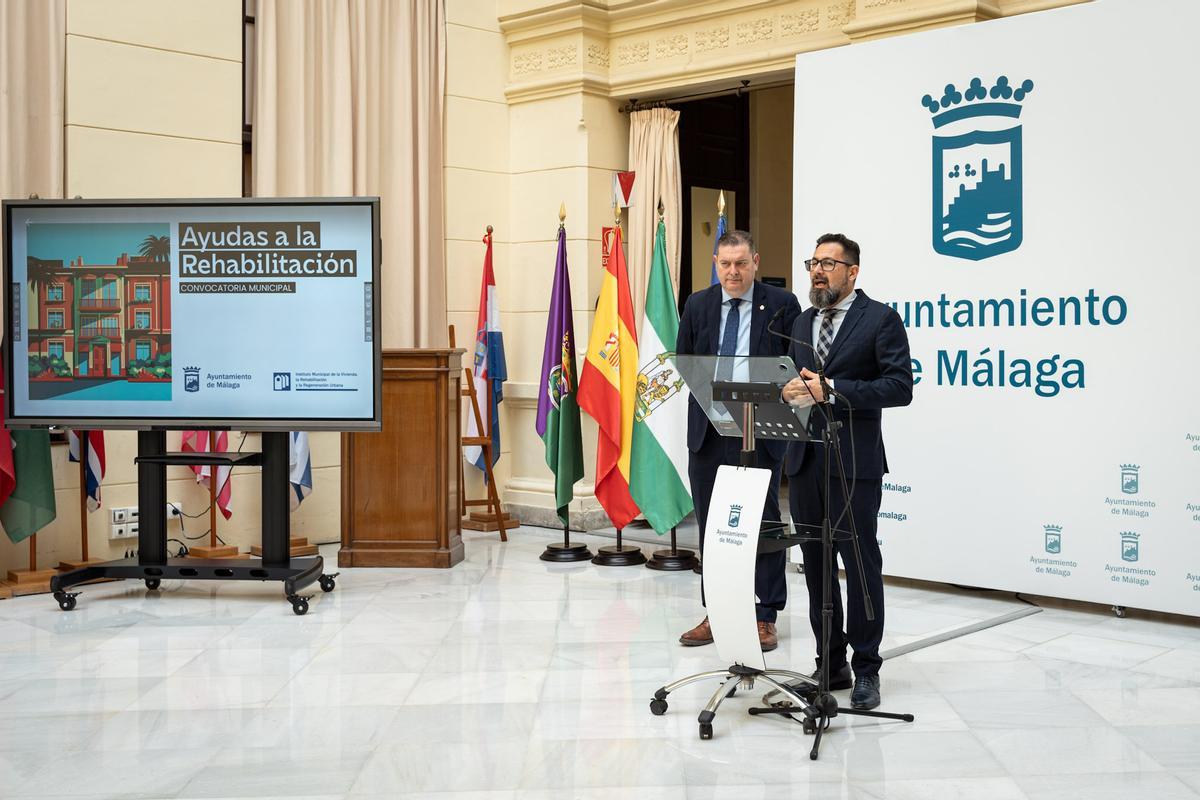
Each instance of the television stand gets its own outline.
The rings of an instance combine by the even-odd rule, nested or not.
[[[284,595],[297,615],[307,614],[309,597],[298,592],[316,581],[325,593],[334,590],[336,574],[323,574],[323,557],[289,558],[290,531],[288,434],[284,432],[262,432],[262,453],[167,453],[165,430],[138,431],[138,501],[140,521],[137,557],[90,565],[56,575],[51,580],[51,590],[62,611],[74,609],[79,592],[68,592],[71,587],[99,578],[141,579],[151,592],[158,589],[163,579],[283,581]],[[168,466],[262,466],[262,558],[234,559],[171,558],[167,557],[166,476]]]

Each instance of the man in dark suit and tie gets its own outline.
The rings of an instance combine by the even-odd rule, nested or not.
[[[786,459],[791,517],[795,524],[818,532],[826,511],[837,529],[849,530],[850,518],[841,516],[847,503],[841,477],[844,473],[859,549],[835,532],[834,571],[840,553],[847,577],[846,615],[843,611],[840,588],[835,582],[829,651],[822,652],[821,635],[822,587],[822,546],[818,541],[801,545],[809,600],[809,617],[817,642],[817,660],[829,659],[831,689],[853,688],[851,703],[854,708],[871,709],[880,705],[880,645],[885,624],[881,553],[876,535],[883,476],[888,470],[881,430],[882,408],[908,405],[912,401],[913,379],[907,333],[897,312],[856,289],[860,252],[858,244],[839,233],[820,236],[812,259],[807,262],[812,307],[799,316],[791,332],[793,338],[813,345],[791,344],[791,356],[802,373],[784,387],[783,398],[794,405],[826,404],[810,416],[810,442],[790,444]],[[825,499],[825,453],[820,438],[827,417],[842,423],[839,439],[840,456],[831,458],[830,498]],[[864,587],[874,609],[874,620],[867,620],[863,599]],[[825,385],[817,374],[818,358],[824,366]],[[847,664],[847,644],[854,651],[851,663]],[[826,398],[826,385],[833,397]]]
[[[799,305],[793,293],[754,280],[760,259],[749,233],[732,229],[718,240],[714,261],[719,283],[689,296],[682,312],[675,351],[685,355],[786,356],[788,343],[783,338],[767,331],[768,323],[782,310],[778,330],[789,331],[800,312]],[[719,436],[694,397],[690,399],[688,424],[689,478],[702,543],[717,470],[722,465],[740,464],[741,439]],[[758,556],[755,579],[756,611],[760,643],[765,652],[777,647],[776,618],[786,601],[785,558],[784,551]],[[781,441],[760,441],[756,447],[757,466],[773,471],[764,511],[764,520],[779,520],[779,482],[786,445]],[[707,616],[699,625],[683,634],[679,640],[686,646],[709,645],[713,640]]]

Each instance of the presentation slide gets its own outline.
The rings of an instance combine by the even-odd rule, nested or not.
[[[171,201],[158,204],[19,201],[5,204],[8,416],[14,424],[90,423],[105,427],[229,425],[258,430],[289,428],[377,429],[378,360],[376,284],[377,202],[370,198],[310,201]]]
[[[912,406],[884,411],[883,434],[891,473],[884,480],[879,529],[887,574],[1200,616],[1200,372],[1196,369],[1200,332],[1200,246],[1189,236],[1200,209],[1192,189],[1200,180],[1200,162],[1191,156],[1200,137],[1200,112],[1191,98],[1200,58],[1190,33],[1200,26],[1200,5],[1190,0],[1100,0],[1071,7],[802,55],[796,60],[794,278],[797,287],[810,285],[800,260],[811,256],[818,235],[842,231],[863,247],[858,289],[895,309],[908,329],[916,381]]]

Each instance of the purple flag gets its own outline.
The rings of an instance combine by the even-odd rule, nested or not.
[[[557,513],[565,526],[568,522],[568,507],[573,495],[573,485],[584,476],[579,406],[576,399],[577,379],[575,364],[575,342],[568,267],[567,263],[565,226],[560,225],[557,240],[557,254],[538,393],[537,432],[544,442],[546,463],[555,475]]]

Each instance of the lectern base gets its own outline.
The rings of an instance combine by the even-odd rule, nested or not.
[[[542,561],[561,563],[569,563],[590,560],[594,557],[586,544],[570,542],[572,543],[553,543],[548,545],[540,557]]]
[[[602,566],[634,566],[644,564],[646,560],[645,555],[636,547],[624,545],[615,545],[600,547],[596,556],[592,559],[592,563]]]
[[[693,570],[698,564],[694,551],[683,549],[672,550],[668,549],[654,551],[651,558],[646,564],[647,568],[662,571],[684,571]]]

